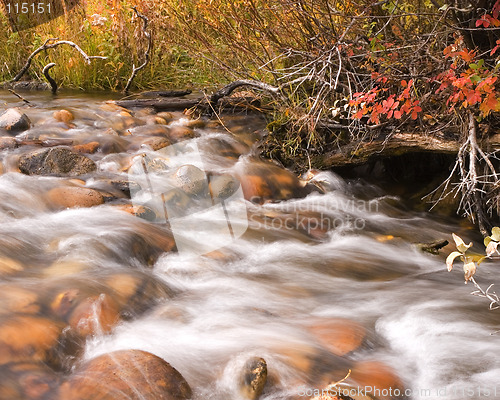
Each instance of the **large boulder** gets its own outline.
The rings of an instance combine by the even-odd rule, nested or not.
[[[55,147],[53,148],[33,151],[21,156],[19,162],[19,168],[22,173],[29,175],[44,175],[67,176],[76,176],[86,174],[96,170],[96,164],[90,159],[82,154],[78,154],[67,148],[61,147]]]
[[[164,360],[150,353],[138,350],[122,350],[100,356],[89,361],[83,365],[60,386],[59,395],[59,400],[115,400],[119,399],[136,400],[183,400],[191,398],[191,388],[179,372]]]
[[[31,127],[31,122],[27,115],[14,108],[8,108],[0,117],[0,127],[11,133],[16,134],[19,132],[27,130]]]

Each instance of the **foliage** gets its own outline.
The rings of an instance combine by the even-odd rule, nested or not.
[[[491,236],[488,236],[483,240],[486,247],[486,255],[476,254],[468,251],[472,246],[472,242],[466,245],[462,238],[453,233],[452,234],[457,250],[449,254],[446,260],[446,263],[448,271],[452,270],[454,261],[458,256],[463,262],[463,266],[465,282],[471,281],[476,289],[472,294],[481,297],[488,299],[491,302],[489,307],[491,310],[500,308],[500,299],[496,293],[492,291],[493,284],[489,285],[487,289],[485,290],[477,283],[474,277],[477,268],[484,259],[491,258],[494,253],[500,254],[497,249],[498,244],[500,241],[500,228],[496,227],[492,228]]]

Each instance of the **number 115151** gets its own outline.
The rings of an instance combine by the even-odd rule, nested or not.
[[[6,3],[7,12],[10,14],[14,13],[17,14],[27,14],[29,13],[34,14],[39,13],[37,14],[42,14],[46,12],[50,14],[51,12],[51,3],[16,3],[12,4],[10,3]]]

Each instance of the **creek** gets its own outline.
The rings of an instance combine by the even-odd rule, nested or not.
[[[269,373],[261,400],[308,399],[329,384],[352,373],[344,383],[352,388],[386,388],[374,397],[455,400],[500,398],[500,334],[500,311],[489,311],[487,299],[470,295],[472,284],[465,286],[459,260],[451,273],[446,271],[445,258],[455,247],[448,244],[437,256],[420,251],[416,244],[451,238],[452,231],[483,251],[481,237],[467,221],[416,210],[403,199],[361,179],[345,179],[332,172],[320,172],[307,184],[274,163],[260,159],[257,144],[265,133],[265,121],[257,115],[233,115],[199,123],[180,113],[156,115],[152,110],[127,111],[106,102],[112,95],[30,93],[26,96],[33,106],[28,108],[7,92],[0,91],[0,111],[17,106],[30,118],[33,127],[16,135],[16,144],[1,139],[0,212],[0,350],[0,370],[20,362],[47,365],[56,373],[49,390],[36,397],[19,389],[18,398],[57,398],[58,385],[83,362],[116,350],[139,349],[158,355],[178,370],[190,385],[194,399],[241,399],[241,372],[249,358],[264,358]],[[196,202],[201,219],[170,226],[173,236],[158,215],[163,209],[151,200],[145,201],[125,184],[136,181],[130,171],[132,165],[153,168],[155,153],[172,163],[174,158],[163,151],[174,143],[196,151],[195,157],[177,152],[177,165],[195,165],[206,175],[238,178],[240,186],[225,202]],[[96,169],[83,175],[27,174],[19,172],[19,160],[24,154],[57,146],[79,151],[95,163]],[[45,335],[51,328],[39,332],[31,326],[41,321],[57,328],[61,336],[40,353],[38,339],[29,338],[16,345],[17,335]],[[498,261],[485,261],[478,269],[477,280],[484,287],[499,282]],[[89,188],[103,199],[90,204],[59,188]],[[73,316],[78,302],[95,305],[85,323]],[[24,385],[15,376],[4,373],[0,387]],[[22,325],[10,323],[18,317],[32,318]],[[53,115],[64,108],[74,119]],[[142,398],[139,387],[135,398],[116,394],[115,399]],[[178,218],[191,217],[185,208]],[[173,240],[179,241],[177,252]]]

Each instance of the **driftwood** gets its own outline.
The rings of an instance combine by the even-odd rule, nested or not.
[[[152,97],[181,97],[192,93],[192,91],[188,89],[186,90],[176,90],[154,91],[149,91],[138,93],[138,96],[151,98]]]
[[[460,147],[459,142],[452,140],[446,140],[420,134],[400,133],[396,133],[387,138],[362,143],[346,145],[335,151],[320,155],[311,156],[312,161],[323,167],[328,167],[354,165],[360,165],[373,160],[373,159],[400,155],[413,152],[432,152],[448,154],[457,154]]]
[[[126,108],[142,108],[147,107],[152,108],[156,111],[183,111],[186,109],[196,108],[202,112],[210,113],[213,111],[207,98],[203,97],[197,97],[189,99],[181,98],[167,98],[145,99],[136,99],[111,101],[113,103]],[[218,108],[250,109],[254,109],[260,106],[260,102],[256,98],[242,97],[236,97],[232,98],[222,99],[218,102]]]

